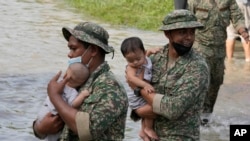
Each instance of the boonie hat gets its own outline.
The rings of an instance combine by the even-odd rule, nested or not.
[[[105,29],[97,24],[89,22],[81,22],[73,29],[67,27],[63,27],[62,30],[64,37],[67,41],[69,41],[69,37],[72,35],[76,38],[82,41],[99,46],[100,47],[105,50],[106,53],[114,52],[114,48],[113,47],[108,45],[109,34],[108,33]]]
[[[197,19],[194,14],[193,14],[188,10],[182,9],[178,9],[180,10],[175,10],[171,12],[166,16],[162,22],[163,24],[161,28],[159,30],[163,31],[168,30],[178,29],[183,28],[200,28],[204,26],[199,22],[198,23]]]

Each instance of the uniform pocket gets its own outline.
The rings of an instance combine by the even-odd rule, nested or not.
[[[198,21],[202,23],[202,24],[206,23],[207,20],[208,18],[209,13],[208,15],[209,10],[208,9],[203,7],[201,8],[202,7],[198,7],[196,8],[196,12],[195,16],[197,17]]]
[[[181,78],[181,74],[171,74],[173,75],[168,75],[167,78],[167,82],[165,88],[168,95],[171,96],[177,95],[179,94],[175,92],[178,91],[179,87],[180,89],[182,85],[183,85],[184,81],[183,79],[179,79]]]

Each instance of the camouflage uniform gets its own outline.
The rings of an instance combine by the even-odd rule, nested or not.
[[[122,84],[116,79],[114,75],[110,70],[110,68],[107,62],[103,62],[94,72],[91,73],[89,78],[82,88],[79,90],[88,89],[90,93],[89,97],[85,99],[76,115],[76,123],[78,134],[78,136],[71,131],[65,126],[60,140],[63,141],[94,140],[96,141],[101,140],[121,140],[124,138],[126,118],[127,114],[128,104],[128,100],[126,92]],[[65,27],[63,29],[63,35],[67,41],[71,35],[82,41],[99,46],[107,53],[113,52],[114,48],[108,45],[108,40],[109,36],[106,30],[96,24],[87,22],[79,23],[74,29],[72,29]]]
[[[160,140],[175,141],[179,140],[186,141],[199,141],[199,136],[200,132],[199,129],[200,123],[199,118],[200,114],[208,87],[209,81],[209,76],[208,67],[205,61],[205,59],[191,49],[188,53],[178,58],[175,63],[173,67],[167,67],[170,60],[168,56],[169,49],[167,44],[162,51],[154,55],[150,56],[153,65],[153,69],[152,84],[158,94],[156,94],[153,100],[153,111],[160,116],[155,119],[154,128],[155,130],[160,139]],[[187,10],[176,10],[164,18],[163,25],[160,29],[164,31],[167,30],[172,30],[180,28],[195,28],[202,27],[200,23],[196,21],[196,17]]]
[[[218,93],[220,86],[223,82],[225,65],[224,63],[225,55],[225,41],[227,37],[226,29],[229,24],[231,19],[234,26],[237,31],[244,26],[244,18],[238,6],[234,0],[188,0],[188,9],[195,14],[199,22],[201,22],[205,27],[196,31],[196,35],[195,42],[193,46],[197,51],[204,55],[209,66],[210,70],[211,79],[210,84],[209,91],[206,98],[204,106],[204,113],[212,113],[213,109]]]
[[[89,114],[89,118],[77,119],[81,116],[76,117],[76,122],[77,126],[86,126],[86,128],[89,128],[90,135],[92,136],[92,140],[122,140],[124,137],[126,116],[127,112],[128,103],[126,94],[125,90],[119,82],[115,78],[112,72],[109,71],[109,65],[105,62],[100,66],[93,72],[88,80],[86,85],[83,87],[87,87],[90,92],[90,96],[85,100],[81,106],[80,111]],[[70,131],[66,131],[64,128],[64,132],[61,141],[77,141],[79,140],[78,136],[74,134]],[[82,130],[83,132],[87,130]]]

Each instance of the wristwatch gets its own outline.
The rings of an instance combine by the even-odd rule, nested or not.
[[[139,97],[140,96],[141,96],[140,90],[143,88],[140,87],[136,87],[134,90],[134,94]]]

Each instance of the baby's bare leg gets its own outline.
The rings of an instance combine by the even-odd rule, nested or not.
[[[141,130],[139,131],[139,135],[143,141],[150,141],[150,139],[146,133],[145,134],[144,128],[145,130],[144,119],[142,119],[141,122]]]
[[[153,119],[147,118],[145,118],[144,121],[144,126],[145,124],[144,128],[144,132],[152,139],[158,140],[159,139],[156,133],[153,129],[153,125],[154,123]]]
[[[152,139],[156,139],[157,141],[158,137],[157,134],[154,132],[153,127],[153,118],[156,118],[157,115],[154,113],[152,107],[148,104],[145,105],[135,110],[136,113],[141,117],[142,117],[142,128],[139,134],[141,138],[145,141],[146,141],[151,138]],[[148,127],[146,127],[144,119],[147,119],[148,120],[148,119],[152,120]],[[145,121],[147,122],[149,121],[147,121]]]

